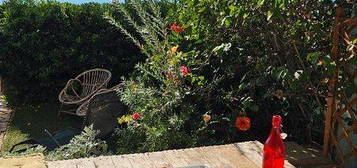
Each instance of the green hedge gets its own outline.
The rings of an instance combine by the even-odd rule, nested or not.
[[[67,80],[88,69],[99,67],[109,69],[113,74],[112,84],[117,84],[122,76],[126,76],[133,68],[136,63],[143,59],[138,49],[119,30],[108,23],[103,17],[104,12],[115,12],[110,4],[89,3],[80,5],[50,1],[41,1],[41,2],[17,0],[10,0],[0,5],[0,17],[1,21],[0,42],[0,73],[6,81],[7,91],[7,95],[11,102],[20,103],[38,103],[56,99],[59,92],[64,86]]]

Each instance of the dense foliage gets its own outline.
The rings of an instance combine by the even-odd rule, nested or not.
[[[44,102],[50,100],[56,100],[58,94],[68,80],[73,77],[86,70],[99,67],[109,69],[112,73],[114,84],[118,83],[121,76],[126,76],[133,68],[136,63],[142,59],[139,49],[113,26],[112,26],[102,17],[103,13],[112,11],[111,4],[104,4],[90,3],[79,5],[67,3],[61,3],[53,1],[15,0],[4,1],[0,6],[0,75],[6,80],[7,92],[7,97],[11,103],[34,102]]]
[[[278,114],[283,116],[283,131],[287,132],[288,138],[301,142],[322,141],[323,114],[325,110],[326,81],[335,64],[330,58],[331,41],[330,36],[336,2],[327,0],[321,1],[277,1],[193,0],[182,0],[167,4],[170,10],[166,17],[159,12],[155,3],[148,1],[133,0],[128,2],[135,10],[134,14],[129,12],[120,6],[116,8],[126,16],[127,22],[123,22],[107,16],[110,22],[131,38],[147,57],[146,62],[138,65],[132,77],[125,80],[123,89],[119,90],[123,102],[129,106],[132,113],[141,116],[132,121],[126,117],[120,119],[123,129],[119,130],[118,153],[149,151],[226,143],[245,140],[265,140],[270,128],[272,115]],[[249,116],[251,127],[248,131],[242,131],[239,121],[246,118],[241,116]],[[133,36],[127,31],[133,28],[139,33],[140,37]],[[136,22],[131,19],[132,15],[138,15],[142,21]],[[124,27],[128,22],[131,27]]]

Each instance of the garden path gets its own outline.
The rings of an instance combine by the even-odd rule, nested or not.
[[[184,149],[146,153],[110,156],[104,156],[93,158],[86,158],[69,160],[48,162],[48,168],[161,168],[166,164],[170,164],[175,168],[179,167],[201,165],[211,166],[213,168],[260,168],[262,164],[262,149],[263,145],[257,141],[251,141],[249,142],[244,142],[232,144]],[[304,167],[327,168],[337,167],[336,166],[321,156],[320,152],[312,148],[305,148],[291,142],[287,142],[286,147],[287,155],[285,164],[285,168]]]
[[[9,108],[8,107],[4,98],[2,94],[0,94],[0,150],[2,147],[2,142],[5,136],[6,131],[8,127],[8,123],[9,124],[12,112],[13,111]]]

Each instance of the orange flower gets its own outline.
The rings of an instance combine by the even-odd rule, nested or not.
[[[325,64],[324,60],[320,59],[318,63],[316,64],[320,66],[326,65]]]
[[[211,116],[207,114],[204,114],[203,117],[204,122],[206,122],[206,123],[211,120]]]
[[[118,116],[117,120],[119,124],[121,124],[125,123],[125,121],[124,117],[120,117],[120,119]]]
[[[175,54],[177,52],[178,48],[178,46],[173,46],[175,47],[171,47],[169,53],[171,54]]]
[[[250,119],[247,117],[237,117],[235,123],[236,128],[242,131],[246,131],[246,130],[250,129],[251,124],[250,123]]]

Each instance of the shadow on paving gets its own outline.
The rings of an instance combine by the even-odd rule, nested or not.
[[[31,105],[27,105],[20,107],[14,108],[13,115],[9,128],[6,133],[6,136],[4,140],[4,145],[2,151],[8,151],[15,144],[24,140],[31,138],[39,138],[48,137],[44,130],[45,128],[52,133],[58,131],[67,127],[71,127],[79,129],[81,128],[83,119],[79,117],[63,114],[59,117],[57,116],[59,107],[59,104],[52,103],[54,104],[43,104],[35,106]]]

